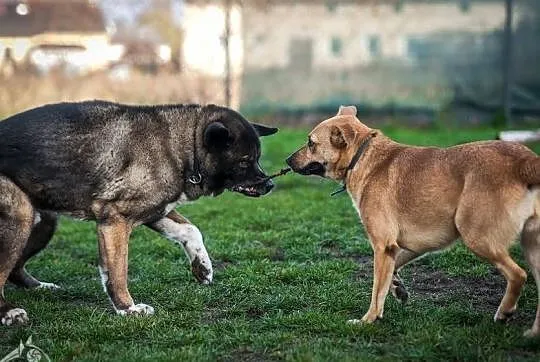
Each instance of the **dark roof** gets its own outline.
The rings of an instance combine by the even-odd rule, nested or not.
[[[94,3],[82,0],[30,0],[24,1],[0,0],[0,36],[8,37],[29,36],[43,33],[60,32],[90,33],[105,32],[105,26],[103,16],[100,10]],[[28,11],[27,15],[20,15],[17,11],[17,5],[26,4]]]

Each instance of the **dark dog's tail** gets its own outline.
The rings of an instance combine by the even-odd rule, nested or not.
[[[540,185],[540,157],[536,157],[534,158],[530,158],[523,161],[520,165],[518,170],[520,178],[529,185]]]

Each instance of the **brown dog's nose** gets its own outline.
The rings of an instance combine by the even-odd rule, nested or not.
[[[293,167],[292,160],[294,156],[294,154],[293,154],[287,158],[286,161],[287,165],[291,167],[291,168]]]

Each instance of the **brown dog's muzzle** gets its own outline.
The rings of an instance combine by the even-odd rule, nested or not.
[[[319,162],[310,160],[306,157],[305,152],[305,147],[304,147],[294,153],[286,159],[286,163],[291,167],[294,172],[304,175],[315,175],[324,176],[325,172],[325,168],[323,164]]]

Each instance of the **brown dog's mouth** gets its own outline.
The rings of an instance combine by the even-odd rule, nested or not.
[[[308,165],[302,168],[297,170],[298,173],[304,175],[315,175],[324,176],[325,172],[325,168],[324,165],[319,162],[310,162]]]

